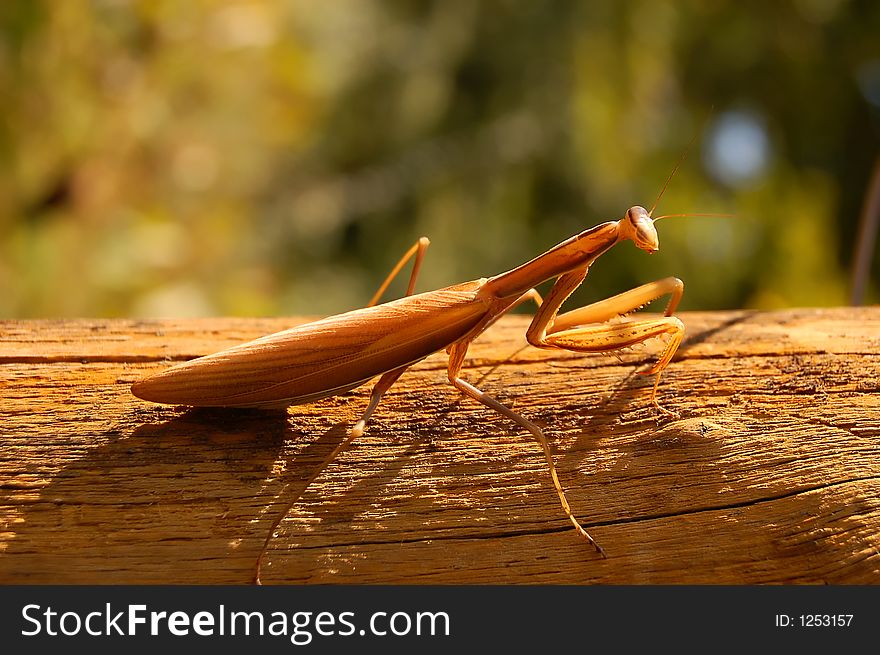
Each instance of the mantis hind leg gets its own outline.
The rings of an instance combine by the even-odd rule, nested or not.
[[[536,425],[491,396],[461,378],[460,373],[471,340],[458,342],[451,347],[448,368],[448,377],[453,386],[465,395],[487,406],[512,420],[532,434],[541,446],[548,466],[552,482],[563,509],[568,518],[580,536],[590,544],[605,558],[605,553],[601,547],[574,517],[558,477],[552,455],[552,451],[549,442],[541,429]]]
[[[368,421],[384,395],[410,365],[384,373],[373,387],[368,405],[361,417],[352,427],[343,441],[338,444],[306,481],[302,489],[285,507],[276,517],[269,531],[255,564],[254,583],[261,584],[261,575],[262,563],[275,532],[292,507],[312,484],[323,472],[351,443],[354,439],[363,435]],[[407,296],[412,295],[425,252],[430,242],[426,237],[421,237],[404,255],[393,268],[367,306],[374,306],[384,293],[391,282],[411,258],[415,258],[406,293]]]
[[[430,243],[428,237],[420,237],[417,242],[410,247],[397,263],[366,306],[369,307],[376,305],[392,281],[411,258],[415,258],[408,285],[405,295],[407,296],[412,295],[425,253]]]
[[[254,583],[262,584],[260,579],[262,562],[268,550],[269,545],[278,527],[294,505],[311,485],[323,472],[351,443],[355,438],[363,435],[366,423],[384,395],[410,365],[408,365],[383,374],[371,391],[371,397],[367,407],[362,416],[349,431],[348,435],[332,451],[306,481],[301,491],[290,501],[286,505],[283,511],[278,514],[269,531],[255,565]]]

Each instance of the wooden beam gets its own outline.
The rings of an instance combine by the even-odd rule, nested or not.
[[[131,382],[166,365],[303,322],[295,319],[0,321],[0,583],[249,583],[268,528],[295,498],[270,545],[263,572],[264,583],[878,583],[880,575],[880,308],[844,308],[769,312],[684,313],[688,338],[661,381],[658,400],[678,416],[662,417],[648,403],[651,379],[637,375],[659,348],[612,357],[535,350],[524,343],[526,316],[505,317],[473,345],[464,375],[546,429],[573,512],[609,554],[604,560],[576,536],[558,505],[538,444],[509,421],[458,395],[445,378],[445,354],[434,355],[407,372],[384,399],[363,436],[303,493],[303,482],[346,433],[367,402],[369,386],[311,405],[274,413],[165,407],[144,403],[128,393]]]

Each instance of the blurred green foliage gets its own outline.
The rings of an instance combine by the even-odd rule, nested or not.
[[[599,222],[618,218],[634,203],[650,207],[692,136],[696,141],[660,203],[659,213],[734,212],[736,218],[674,218],[658,223],[662,251],[650,258],[627,243],[602,257],[573,303],[587,302],[658,277],[675,274],[687,282],[683,309],[845,304],[857,223],[871,171],[880,150],[880,6],[875,0],[794,0],[756,4],[725,0],[678,2],[445,0],[433,2],[360,0],[298,1],[6,0],[0,14],[0,317],[321,314],[362,306],[401,253],[422,234],[432,238],[419,291],[500,272]],[[878,301],[877,262],[868,300]]]

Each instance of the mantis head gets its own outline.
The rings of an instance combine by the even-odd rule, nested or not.
[[[625,217],[619,222],[621,239],[631,239],[637,247],[649,253],[659,251],[659,239],[650,214],[644,207],[634,206],[627,210]]]

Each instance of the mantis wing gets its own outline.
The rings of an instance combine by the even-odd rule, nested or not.
[[[152,402],[195,406],[256,407],[268,408],[307,403],[354,388],[380,374],[417,361],[452,344],[471,330],[485,314],[487,304],[476,295],[485,280],[478,280],[439,290],[411,296],[373,307],[356,310],[309,323],[177,365],[134,384],[131,390],[135,396]]]

